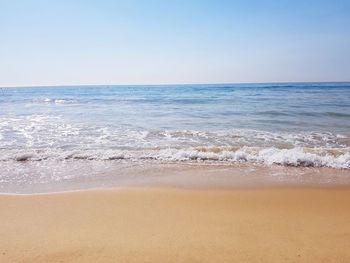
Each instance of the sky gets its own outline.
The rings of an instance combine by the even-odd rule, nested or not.
[[[208,83],[342,81],[350,81],[350,0],[289,0],[270,1],[266,0],[230,0],[180,0],[168,1],[146,0],[142,1],[92,0],[0,0],[0,86],[71,85],[154,84]]]

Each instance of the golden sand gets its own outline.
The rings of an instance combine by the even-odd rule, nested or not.
[[[136,189],[91,191],[71,193],[24,196],[0,196],[0,262],[168,262],[318,262],[350,262],[350,189],[283,189],[257,190],[202,190]]]

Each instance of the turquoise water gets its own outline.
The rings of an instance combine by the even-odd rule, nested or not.
[[[336,168],[350,168],[350,83],[286,83],[282,84],[186,85],[144,86],[94,86],[3,88],[0,92],[0,160],[3,167],[10,162],[17,162],[21,161],[34,162],[49,160],[125,160],[140,161],[147,160],[180,162],[193,161],[204,161],[234,163],[241,162],[301,166],[324,166]]]

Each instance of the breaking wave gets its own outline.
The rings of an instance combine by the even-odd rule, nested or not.
[[[350,148],[329,149],[296,147],[289,149],[280,149],[273,147],[266,148],[252,147],[243,147],[239,148],[225,147],[194,147],[196,148],[178,149],[171,148],[156,150],[136,150],[132,151],[128,150],[96,150],[74,151],[44,150],[28,152],[18,150],[8,151],[0,151],[1,154],[0,161],[16,161],[20,162],[31,161],[56,160],[68,160],[72,159],[83,160],[99,160],[103,161],[116,160],[129,160],[136,161],[149,160],[173,162],[203,162],[242,163],[249,163],[269,165],[279,165],[301,167],[327,167],[341,169],[350,169]]]
[[[315,131],[278,132],[248,129],[205,130],[145,129],[136,127],[124,126],[113,123],[87,123],[68,119],[58,115],[36,114],[34,115],[0,116],[0,161],[5,162],[9,161],[22,162],[50,160],[123,160],[140,161],[149,160],[167,162],[193,162],[248,163],[268,165],[278,165],[302,167],[328,167],[340,169],[350,169],[350,136],[333,132]],[[48,103],[58,103],[58,101],[47,100]]]

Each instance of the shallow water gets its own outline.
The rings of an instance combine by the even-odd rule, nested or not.
[[[343,169],[304,167],[293,167],[276,165],[268,166],[257,164],[241,163],[193,162],[172,162],[146,161],[142,162],[126,160],[103,161],[99,160],[67,160],[63,161],[47,160],[42,162],[13,163],[11,171],[0,179],[0,193],[13,194],[23,194],[46,193],[72,191],[88,189],[151,187],[158,187],[192,189],[227,189],[289,187],[306,187],[319,188],[350,187],[350,171]]]
[[[70,166],[84,162],[99,161],[105,163],[123,160],[127,162],[141,164],[148,161],[163,163],[203,162],[207,164],[247,164],[269,166],[276,165],[303,167],[329,167],[337,169],[350,169],[350,83],[285,83],[279,84],[192,85],[144,86],[91,86],[57,87],[5,88],[0,91],[0,182],[19,183],[17,174],[31,174],[23,179],[30,183],[41,173],[51,174],[52,180],[65,180],[66,176],[79,176],[79,172],[69,175],[60,173],[48,164],[70,161]]]

